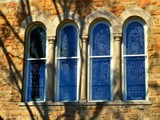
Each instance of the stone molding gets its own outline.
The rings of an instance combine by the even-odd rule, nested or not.
[[[43,13],[36,11],[32,16],[28,16],[21,24],[20,31],[19,33],[21,34],[25,34],[25,30],[34,22],[41,22],[46,28],[48,37],[49,36],[56,36],[59,26],[69,22],[75,22],[80,32],[78,33],[81,35],[88,35],[90,27],[92,24],[92,23],[96,22],[100,20],[106,20],[111,26],[114,34],[115,33],[122,33],[123,28],[123,24],[131,17],[140,18],[144,20],[149,28],[154,27],[154,22],[152,16],[145,10],[144,10],[137,6],[134,6],[130,8],[125,10],[124,10],[118,18],[113,15],[112,13],[107,11],[103,8],[98,9],[98,10],[93,12],[90,14],[84,19],[78,14],[74,12],[70,11],[67,11],[61,14],[57,15],[57,18],[56,16],[52,22],[47,16],[46,17]],[[32,8],[35,9],[37,8]]]
[[[76,13],[71,11],[67,11],[59,15],[57,15],[57,17],[52,21],[53,25],[52,30],[52,35],[55,36],[56,36],[56,35],[59,25],[61,25],[65,23],[67,23],[68,20],[73,21],[76,23],[80,32],[80,34],[83,28],[84,22],[80,15],[79,15]]]
[[[88,35],[81,35],[81,40],[86,43],[88,42]]]
[[[83,34],[88,34],[89,28],[91,24],[95,21],[95,22],[99,20],[99,19],[103,19],[109,22],[111,25],[113,29],[113,33],[116,32],[120,31],[119,30],[119,27],[116,27],[120,25],[119,24],[116,17],[111,13],[102,8],[98,10],[93,12],[86,17],[84,23],[85,21]]]
[[[113,33],[114,41],[121,41],[122,35],[122,33]]]
[[[51,27],[53,26],[51,21],[44,13],[40,12],[37,10],[35,11],[37,12],[33,12],[35,13],[29,16],[25,18],[27,19],[24,19],[24,21],[22,21],[19,32],[19,34],[24,35],[25,35],[26,31],[29,27],[31,27],[36,24],[37,24],[37,23],[42,25],[45,26],[45,27],[47,31],[47,35],[50,36],[51,36],[50,31],[52,31]],[[37,9],[33,7],[32,7],[32,9]]]
[[[116,100],[118,101],[109,102],[111,101],[107,102],[65,102],[67,103],[61,102],[55,102],[51,101],[43,102],[31,102],[25,103],[23,102],[19,103],[19,106],[22,106],[20,107],[28,105],[29,106],[68,106],[66,105],[71,106],[71,105],[74,106],[92,106],[99,105],[104,106],[108,106],[112,105],[110,106],[116,105],[114,106],[121,105],[152,105],[152,102],[150,101],[124,101]]]
[[[48,36],[47,39],[50,45],[51,44],[55,44],[56,38],[55,36]]]
[[[134,6],[130,8],[125,10],[125,11],[122,12],[118,19],[119,22],[121,26],[120,25],[121,29],[121,32],[123,27],[123,26],[126,21],[127,20],[132,17],[139,18],[143,19],[146,23],[149,28],[154,27],[154,22],[152,17],[146,10],[142,9],[137,6]]]
[[[82,63],[81,74],[82,72],[81,77],[81,85],[80,98],[81,103],[82,102],[86,102],[87,100],[87,49],[88,35],[81,35],[82,45],[83,43],[82,48]]]

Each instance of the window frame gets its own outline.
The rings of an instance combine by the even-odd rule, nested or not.
[[[121,55],[122,65],[121,69],[122,71],[122,87],[123,97],[123,101],[138,102],[138,101],[140,102],[147,101],[149,100],[148,91],[148,53],[147,48],[148,44],[147,39],[148,37],[147,32],[148,28],[147,25],[144,20],[137,18],[133,18],[133,19],[126,21],[126,24],[125,22],[122,31],[123,29],[123,35],[121,49],[122,47],[121,52],[122,57]],[[141,57],[141,56],[143,57],[144,55],[145,59],[145,67],[144,65],[145,69],[145,99],[143,100],[128,100],[127,97],[127,92],[126,73],[125,69],[126,71],[125,67],[126,69],[125,61],[125,57]],[[141,24],[143,26],[144,32],[144,54],[137,54],[131,55],[127,55],[125,54],[124,56],[125,49],[126,39],[126,30],[128,26],[132,23],[134,22],[137,22]]]
[[[68,22],[70,23],[66,23],[61,26],[60,27],[58,31],[57,29],[57,38],[55,55],[55,80],[56,84],[55,82],[55,93],[56,93],[54,97],[55,97],[55,102],[78,102],[80,97],[80,77],[81,73],[80,75],[81,62],[80,51],[80,47],[79,30],[77,25],[73,22]],[[75,101],[70,100],[72,101],[69,100],[63,101],[61,101],[59,99],[59,83],[60,85],[59,73],[58,60],[60,60],[61,59],[65,59],[63,60],[72,59],[76,59],[77,61],[77,82],[76,86],[77,84],[76,88],[77,86],[76,94],[77,92],[76,99]],[[62,57],[58,56],[59,54],[59,47],[61,40],[61,35],[62,31],[65,27],[69,26],[72,25],[75,29],[76,27],[77,33],[77,56],[75,57]]]
[[[114,74],[113,70],[114,66],[113,53],[113,32],[111,24],[108,21],[104,20],[101,20],[97,21],[94,23],[90,25],[89,33],[89,37],[88,52],[88,75],[87,73],[88,78],[87,87],[88,85],[87,100],[90,102],[106,102],[113,101],[114,91],[113,92],[114,88],[113,79]],[[110,91],[111,89],[110,94],[111,94],[110,98],[112,99],[108,100],[93,100],[92,97],[92,87],[91,72],[91,58],[110,58]],[[93,31],[96,26],[100,24],[102,24],[100,23],[107,25],[109,27],[110,33],[110,55],[102,56],[91,56],[91,44],[93,44]]]
[[[25,86],[24,84],[25,92],[24,101],[27,102],[44,102],[46,101],[47,83],[47,58],[48,54],[47,56],[48,53],[47,52],[48,45],[47,36],[47,31],[45,26],[40,23],[33,23],[33,25],[29,26],[27,29],[25,37],[26,41],[25,50],[25,67],[24,74],[25,78],[24,76]],[[44,89],[44,99],[42,100],[32,100],[28,101],[29,93],[28,93],[29,77],[28,78],[29,70],[29,61],[35,61],[38,60],[44,61],[45,65],[45,78],[44,82],[45,80],[44,84],[45,82]],[[29,57],[30,53],[30,49],[31,43],[30,45],[31,40],[30,37],[31,39],[31,34],[33,31],[34,30],[39,27],[40,27],[44,29],[46,33],[46,54],[45,58],[31,58]]]

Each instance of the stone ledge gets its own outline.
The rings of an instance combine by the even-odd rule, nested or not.
[[[120,101],[104,102],[58,102],[48,101],[46,102],[25,102],[27,103],[23,102],[19,103],[19,106],[97,106],[95,105],[102,106],[116,106],[131,105],[152,105],[151,101],[126,101],[122,102],[124,101]]]

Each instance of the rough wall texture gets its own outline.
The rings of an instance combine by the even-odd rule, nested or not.
[[[20,0],[17,2],[12,1],[12,2],[1,0],[0,3],[0,119],[9,120],[28,120],[33,119],[37,120],[46,119],[56,120],[61,119],[87,119],[94,120],[92,119],[117,120],[160,120],[160,1],[158,0],[30,0],[32,1],[24,0]],[[148,82],[149,90],[149,100],[153,103],[150,105],[96,105],[88,106],[84,105],[70,106],[69,105],[55,106],[23,105],[19,105],[22,100],[23,94],[23,90],[22,86],[23,82],[24,55],[25,43],[25,39],[24,34],[20,34],[20,26],[23,21],[27,16],[31,16],[36,13],[43,13],[46,17],[52,21],[57,15],[67,11],[75,12],[80,15],[84,19],[92,12],[97,10],[103,8],[107,11],[112,13],[118,18],[123,11],[133,6],[142,8],[148,12],[152,17],[154,21],[155,26],[148,30],[148,58],[149,56],[148,64],[149,68],[148,72],[149,76],[149,84]]]

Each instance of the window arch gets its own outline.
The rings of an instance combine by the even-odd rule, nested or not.
[[[76,25],[72,23],[67,23],[61,27],[58,33],[57,52],[56,63],[57,61],[56,76],[57,76],[56,80],[57,84],[56,93],[57,93],[56,97],[57,101],[61,101],[65,102],[70,101],[78,101],[78,93],[79,85],[78,87],[79,81],[79,62],[80,64],[79,55],[79,38],[78,29]]]
[[[92,26],[90,31],[89,52],[89,93],[89,100],[92,101],[107,101],[112,100],[112,63],[111,65],[112,59],[112,49],[111,45],[112,43],[111,39],[112,37],[111,32],[111,28],[110,24],[104,21],[99,21]]]
[[[26,37],[27,39],[26,56],[26,66],[25,64],[26,70],[26,96],[25,101],[44,101],[45,99],[46,75],[46,31],[44,27],[40,25],[34,25],[34,26],[30,28],[28,33]]]
[[[146,100],[147,98],[147,56],[147,46],[146,37],[147,37],[146,33],[147,29],[146,25],[142,20],[135,19],[127,21],[124,26],[123,39],[123,62],[123,67],[124,85],[125,86],[124,93],[125,93],[124,98],[126,100]]]

